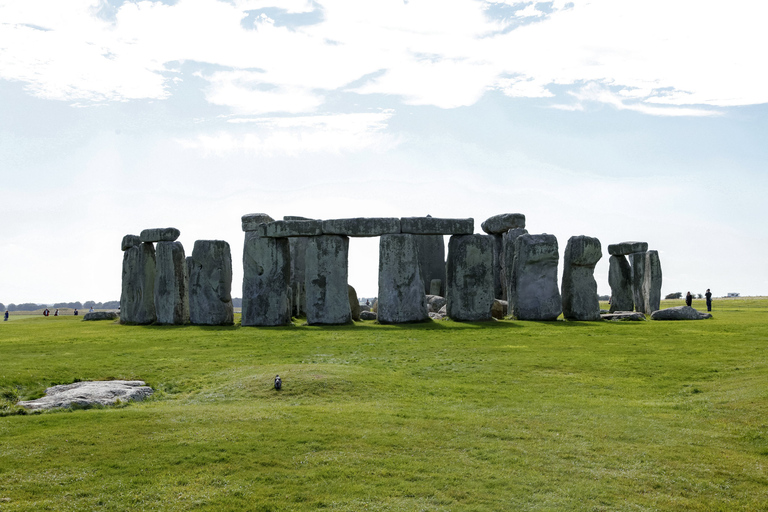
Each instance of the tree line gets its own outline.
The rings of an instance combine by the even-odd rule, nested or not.
[[[98,309],[119,309],[120,301],[109,301],[103,302],[87,301],[83,303],[76,301],[74,302],[61,302],[50,305],[46,304],[28,303],[15,304],[11,303],[6,307],[3,303],[0,303],[0,312],[7,310],[11,312],[16,311],[35,311],[46,307],[51,308],[89,309],[91,308]]]

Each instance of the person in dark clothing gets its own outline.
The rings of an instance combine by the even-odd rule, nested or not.
[[[712,295],[710,289],[707,289],[706,293],[705,294],[707,310],[709,312],[711,312],[711,307],[712,303],[711,301]]]
[[[692,298],[693,300],[692,294],[688,290],[685,301],[687,306],[691,307],[692,305]]]
[[[9,312],[10,311],[6,310],[4,316],[4,321],[8,321],[9,317]]]

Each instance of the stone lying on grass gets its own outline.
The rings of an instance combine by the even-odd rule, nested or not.
[[[496,319],[500,320],[505,318],[507,314],[508,310],[508,301],[498,299],[494,299],[491,310],[491,316]]]
[[[427,295],[426,298],[428,306],[429,312],[433,312],[435,313],[439,311],[442,307],[446,305],[447,301],[444,297],[437,295]]]
[[[626,311],[614,311],[616,312],[603,314],[600,315],[603,320],[616,321],[645,321],[645,316],[642,312]]]
[[[70,384],[53,386],[46,389],[46,396],[35,400],[25,401],[20,401],[17,405],[30,410],[46,410],[56,408],[68,408],[74,406],[85,408],[95,406],[103,406],[112,405],[119,401],[124,402],[142,400],[153,393],[152,388],[146,386],[144,381],[112,380],[114,381],[89,381]]]
[[[654,311],[651,315],[651,320],[699,320],[712,318],[712,314],[700,312],[689,306],[680,306]]]
[[[114,320],[118,318],[118,314],[114,312],[108,312],[101,311],[97,312],[90,312],[85,314],[82,321],[107,320]]]
[[[367,311],[361,311],[360,315],[360,319],[363,320],[375,320],[377,319],[377,315],[375,312]]]

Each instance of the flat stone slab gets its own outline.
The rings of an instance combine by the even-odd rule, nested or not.
[[[400,218],[400,227],[401,233],[415,234],[450,235],[464,235],[473,234],[474,230],[474,219],[470,218],[463,219],[447,218],[419,217]]]
[[[121,251],[125,251],[135,246],[140,245],[141,241],[139,236],[135,235],[128,234],[123,237],[121,244]]]
[[[70,384],[53,386],[46,389],[46,396],[35,400],[17,402],[17,405],[30,410],[45,410],[57,408],[68,408],[74,406],[79,406],[85,408],[98,405],[103,406],[113,405],[117,402],[140,401],[153,393],[152,388],[145,385],[145,381],[135,381],[116,380],[112,381],[89,381]]]
[[[630,241],[628,242],[623,242],[616,244],[612,244],[608,246],[608,254],[616,256],[625,256],[633,253],[644,252],[648,251],[648,242],[642,242]]]
[[[83,321],[108,320],[115,320],[120,316],[114,312],[89,312],[84,315]]]
[[[700,312],[689,306],[677,306],[679,307],[668,308],[655,311],[651,314],[651,320],[699,320],[712,318],[712,314]]]
[[[360,319],[363,320],[376,320],[377,318],[377,313],[369,311],[362,311],[360,314]]]
[[[316,220],[282,220],[260,225],[258,229],[259,236],[273,238],[312,236],[318,236],[323,234],[322,227],[322,221]]]
[[[241,220],[242,230],[245,232],[254,231],[258,231],[260,225],[269,223],[274,222],[273,218],[267,214],[263,213],[252,213],[241,216]]]
[[[400,234],[400,218],[348,218],[346,219],[334,219],[322,221],[322,228],[323,234],[343,235],[353,237],[373,237],[388,234]]]
[[[486,233],[491,234],[502,234],[511,229],[520,229],[525,228],[525,215],[518,213],[506,213],[493,216],[485,220],[481,225],[482,230]]]
[[[180,235],[180,230],[170,227],[168,228],[156,228],[146,229],[142,231],[139,237],[141,242],[150,243],[164,241],[168,241],[172,242],[177,240]]]
[[[615,311],[615,312],[600,315],[603,320],[614,321],[645,321],[645,315],[639,312],[623,311]]]

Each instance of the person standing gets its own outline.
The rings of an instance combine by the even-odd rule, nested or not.
[[[711,301],[712,295],[710,289],[707,289],[706,293],[705,294],[707,310],[709,312],[711,312],[711,307],[712,303]]]
[[[9,312],[10,311],[6,310],[4,316],[4,321],[8,321],[9,317]]]
[[[691,307],[692,305],[692,298],[693,300],[692,294],[688,290],[685,301],[687,306]]]
[[[58,316],[59,312],[59,311],[57,308],[54,314],[54,316]]]

